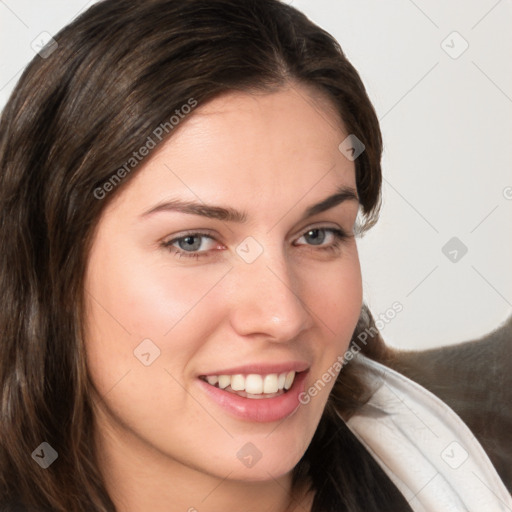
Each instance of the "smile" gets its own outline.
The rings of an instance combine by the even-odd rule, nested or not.
[[[300,371],[289,370],[284,372],[274,373],[240,373],[198,376],[197,382],[208,398],[225,412],[240,419],[255,422],[270,422],[282,420],[290,416],[300,407],[299,394],[304,391],[306,376],[310,373],[306,370]]]
[[[263,375],[257,374],[211,375],[201,378],[213,386],[246,398],[258,399],[279,396],[287,391],[292,387],[296,374],[295,370],[290,372],[274,373]]]

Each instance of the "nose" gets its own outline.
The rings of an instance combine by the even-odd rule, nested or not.
[[[237,261],[234,269],[230,272],[234,287],[232,291],[231,325],[240,336],[254,336],[258,335],[271,341],[282,342],[292,340],[313,325],[312,312],[304,294],[305,287],[301,287],[300,276],[296,275],[297,268],[291,268],[291,264],[287,261],[283,250],[271,250],[266,248],[258,258],[251,263]]]

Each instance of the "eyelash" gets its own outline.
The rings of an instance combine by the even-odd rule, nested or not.
[[[184,251],[172,245],[189,237],[203,237],[215,240],[212,236],[206,233],[198,232],[190,232],[161,244],[172,253],[179,257],[192,258],[197,259],[203,257],[208,256],[208,251],[194,252]],[[310,247],[316,247],[321,251],[330,251],[335,252],[339,249],[343,242],[351,236],[341,229],[329,227],[317,227],[306,230],[299,238],[312,231],[321,231],[330,232],[334,235],[335,239],[332,244],[323,247],[311,245]]]

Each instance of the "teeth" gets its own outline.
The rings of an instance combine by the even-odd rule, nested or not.
[[[263,379],[261,375],[255,374],[249,374],[245,380],[245,386],[244,390],[248,393],[255,394],[263,394]]]
[[[231,377],[227,375],[221,375],[218,377],[219,383],[218,381],[219,387],[219,388],[224,389],[231,384]]]
[[[206,379],[209,384],[214,385],[218,383],[219,379],[217,376],[210,376],[206,377]]]
[[[256,374],[251,374],[245,375],[241,374],[229,375],[212,375],[206,377],[206,381],[211,385],[218,385],[219,389],[224,389],[230,386],[233,391],[243,391],[249,394],[254,395],[270,394],[277,393],[282,390],[289,390],[293,383],[295,376],[295,372],[291,371],[278,374],[277,373],[264,375]]]
[[[241,374],[238,374],[231,376],[231,388],[236,391],[244,391],[245,389],[245,377]]]
[[[292,372],[287,373],[285,380],[284,387],[286,390],[290,389],[293,383],[295,375],[295,372],[291,371]]]
[[[277,374],[270,374],[265,376],[262,380],[263,389],[263,393],[276,393],[279,389],[278,382],[279,378],[278,378]]]

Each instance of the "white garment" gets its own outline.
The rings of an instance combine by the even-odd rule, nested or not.
[[[364,365],[368,373],[368,383],[375,391],[367,404],[347,422],[349,428],[363,444],[406,498],[414,512],[512,512],[512,498],[500,478],[482,447],[461,418],[446,404],[423,387],[397,372],[362,355],[358,355],[350,364]]]

